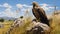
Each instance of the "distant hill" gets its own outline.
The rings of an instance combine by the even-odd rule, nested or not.
[[[5,16],[4,17],[0,17],[0,19],[3,18],[5,20],[14,20],[18,18],[9,17]]]

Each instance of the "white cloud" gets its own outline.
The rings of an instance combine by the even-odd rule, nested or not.
[[[19,10],[21,10],[20,13],[24,15],[26,12],[26,11],[30,12],[32,8],[32,6],[25,4],[16,4],[17,9],[18,8],[22,8]]]
[[[7,8],[2,12],[0,12],[0,16],[4,16],[13,17],[20,17],[21,14],[16,13],[16,11],[12,11],[11,8],[12,10],[12,6],[7,3],[3,3],[5,4],[0,5],[1,8],[1,6]],[[23,12],[27,10],[28,8],[29,14],[31,10],[31,14],[32,13],[31,9],[32,11],[32,6],[25,4],[16,4],[15,8],[16,7],[21,9],[20,13],[21,12]],[[40,4],[42,8],[46,11],[51,11],[49,10],[54,9],[54,7],[53,7],[48,4],[44,3],[45,4]]]
[[[14,18],[20,17],[19,13],[16,13],[16,10],[12,10],[12,6],[7,3],[3,3],[5,4],[0,5],[0,7],[6,8],[1,12],[0,13],[0,17],[4,16],[11,17],[16,17]],[[20,6],[20,5],[19,4],[19,6]]]
[[[11,8],[12,10],[12,6],[7,3],[5,3],[1,5],[3,7],[7,9],[3,10],[3,12],[0,12],[0,16],[4,16],[13,17],[20,17],[21,14],[17,13],[15,12],[17,11],[12,11]],[[17,9],[18,8],[21,8],[21,13],[23,11],[24,12],[28,7],[28,11],[30,11],[30,9],[29,9],[31,6],[24,4],[16,4]],[[26,8],[25,9],[25,7],[26,7]]]
[[[17,18],[21,16],[15,12],[14,12],[9,9],[4,10],[6,11],[0,12],[0,17],[7,16],[8,17],[12,17]]]
[[[2,6],[1,4],[0,7]]]
[[[8,4],[9,3],[4,3],[3,6],[4,7],[8,8],[12,8],[13,7]]]
[[[11,17],[16,17],[17,15],[16,16],[17,13],[12,11],[11,8],[13,7],[7,3],[5,3],[1,6],[6,8],[2,13],[1,11],[0,15]]]
[[[44,3],[45,4],[40,4],[42,8],[46,11],[51,11],[49,10],[54,9],[54,7],[53,7],[48,4]]]
[[[22,8],[24,6],[21,4],[16,4],[17,8]]]
[[[55,8],[51,6],[48,4],[44,3],[39,5],[41,5],[41,9],[42,8],[46,11],[50,11],[50,10]],[[27,7],[28,8],[31,8],[32,10],[32,6],[31,5],[23,4],[16,4],[17,8],[23,8],[22,11],[25,11]],[[26,8],[25,9],[25,7],[26,7]]]
[[[39,4],[45,6],[49,6],[49,5],[45,3],[43,4]]]
[[[25,7],[33,7],[25,4],[22,5]]]
[[[15,12],[17,11],[11,11],[11,9],[6,9],[3,14],[4,14],[9,17],[15,17],[16,18],[21,16],[17,13]]]
[[[32,13],[30,11],[32,10],[32,6],[30,5],[24,4],[20,4],[21,6],[19,7],[23,6],[22,7],[21,11],[24,12],[25,10],[25,14],[27,9],[32,15]],[[44,3],[45,4],[40,4],[41,6],[44,10],[49,12],[51,10],[55,8],[53,7],[48,4]],[[18,7],[17,6],[17,8],[18,8]]]
[[[17,8],[21,8],[28,7],[26,8],[31,7],[33,7],[25,4],[16,4]]]
[[[50,6],[49,8],[54,9],[52,8],[55,8]]]
[[[49,8],[45,6],[42,6],[42,7],[45,11],[49,10]]]
[[[0,7],[11,8],[13,7],[7,3],[3,3],[5,4],[0,5]]]

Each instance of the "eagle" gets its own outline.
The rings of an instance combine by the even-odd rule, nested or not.
[[[36,19],[42,23],[47,24],[49,27],[49,21],[44,10],[42,10],[44,9],[40,7],[37,2],[33,2],[32,4],[33,6],[32,11],[33,15],[37,18]]]

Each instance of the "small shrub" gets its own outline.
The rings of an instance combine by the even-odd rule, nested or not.
[[[0,22],[4,22],[4,19],[2,18],[1,17]]]

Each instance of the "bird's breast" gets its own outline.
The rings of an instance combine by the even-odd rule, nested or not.
[[[38,20],[40,16],[37,10],[36,9],[32,9],[34,10],[32,11],[34,15]]]

